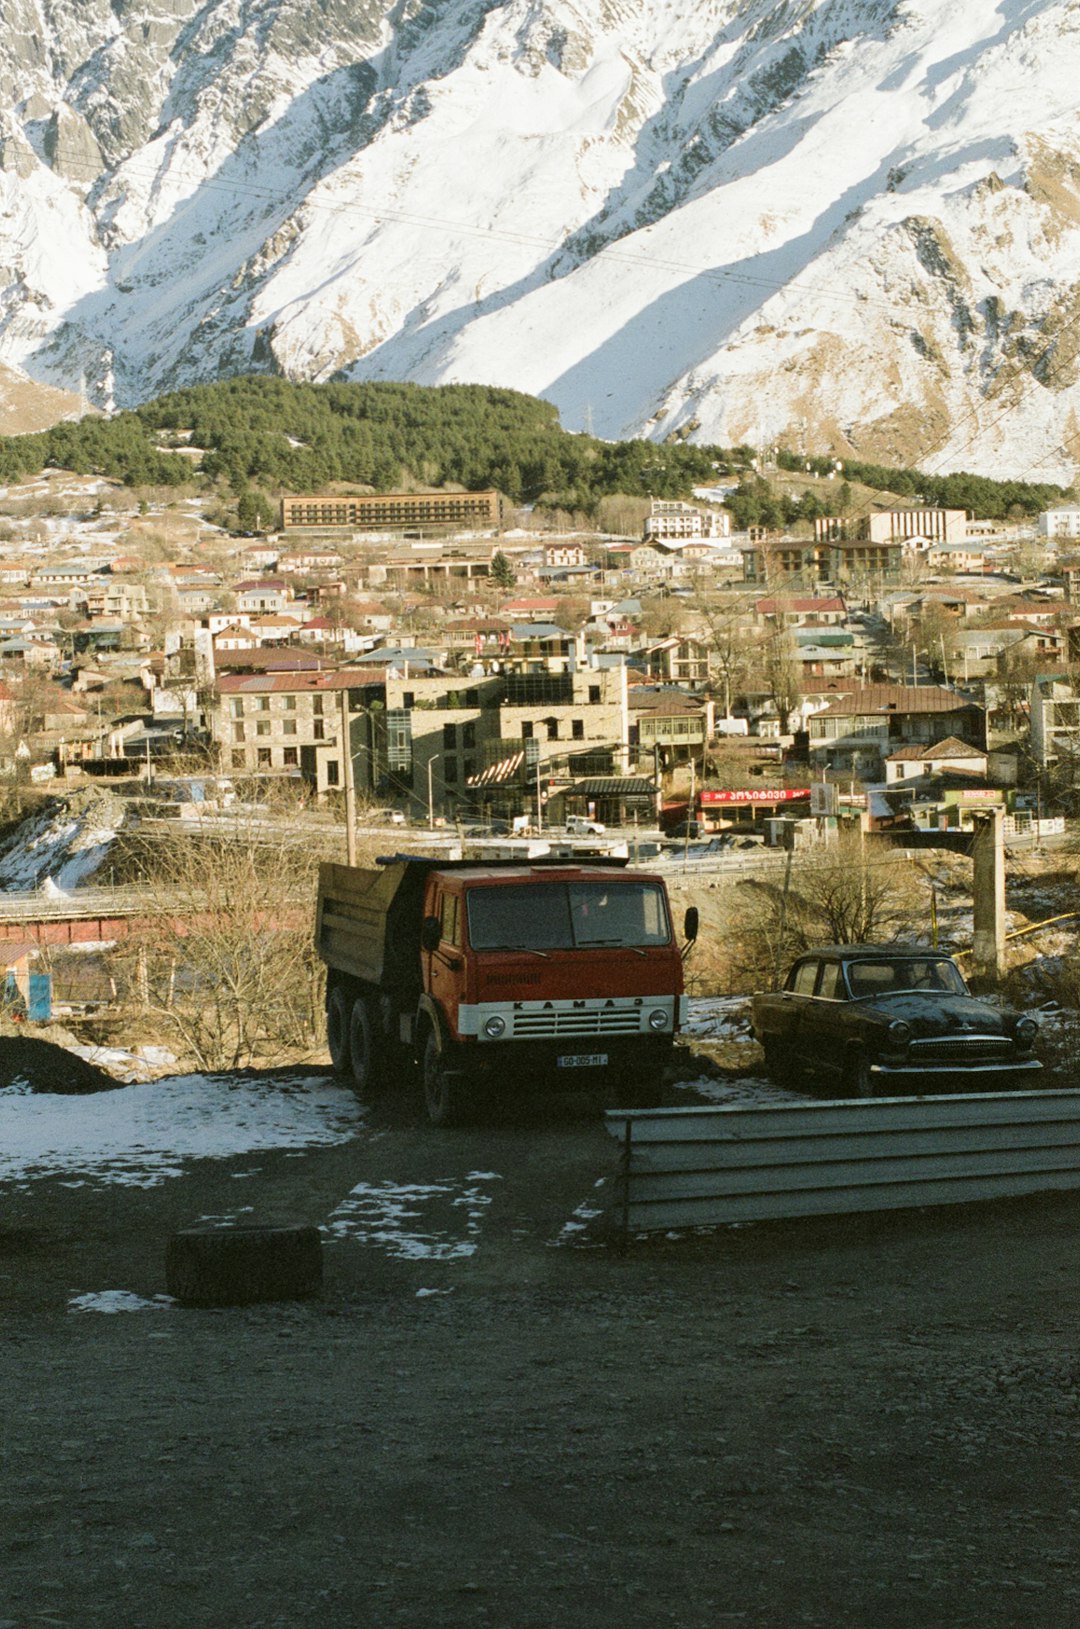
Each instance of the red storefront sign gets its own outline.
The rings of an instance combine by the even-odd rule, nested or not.
[[[808,788],[707,790],[700,791],[699,801],[702,808],[712,805],[751,804],[772,804],[809,799],[811,794]]]

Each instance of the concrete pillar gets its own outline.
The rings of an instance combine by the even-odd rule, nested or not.
[[[1003,811],[995,810],[976,815],[973,851],[973,894],[974,904],[973,969],[979,975],[997,981],[1003,969],[1005,941],[1005,883]]]

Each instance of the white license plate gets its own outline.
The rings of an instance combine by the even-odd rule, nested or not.
[[[574,1054],[572,1055],[562,1055],[557,1058],[557,1066],[565,1068],[578,1068],[604,1066],[608,1065],[608,1054]]]

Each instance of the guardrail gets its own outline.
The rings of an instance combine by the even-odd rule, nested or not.
[[[111,888],[79,888],[68,893],[58,891],[44,890],[0,893],[0,920],[33,922],[49,919],[73,919],[111,917],[133,915],[147,908],[147,889],[138,884]],[[155,890],[155,902],[161,896]]]
[[[1042,1091],[768,1105],[607,1112],[606,1128],[622,1145],[619,1204],[623,1234],[724,1225],[743,1222],[959,1203],[1080,1187],[1080,1090]]]

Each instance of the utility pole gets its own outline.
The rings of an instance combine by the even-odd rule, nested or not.
[[[341,710],[342,773],[344,786],[347,863],[351,867],[356,866],[357,858],[355,819],[355,798],[348,688],[343,688],[340,694]]]
[[[440,755],[435,754],[428,758],[427,769],[428,797],[428,809],[429,829],[434,831],[434,804],[433,781],[433,768]]]
[[[995,981],[1001,976],[1005,945],[1005,874],[1003,814],[999,809],[976,815],[973,852],[973,964],[977,972]]]

